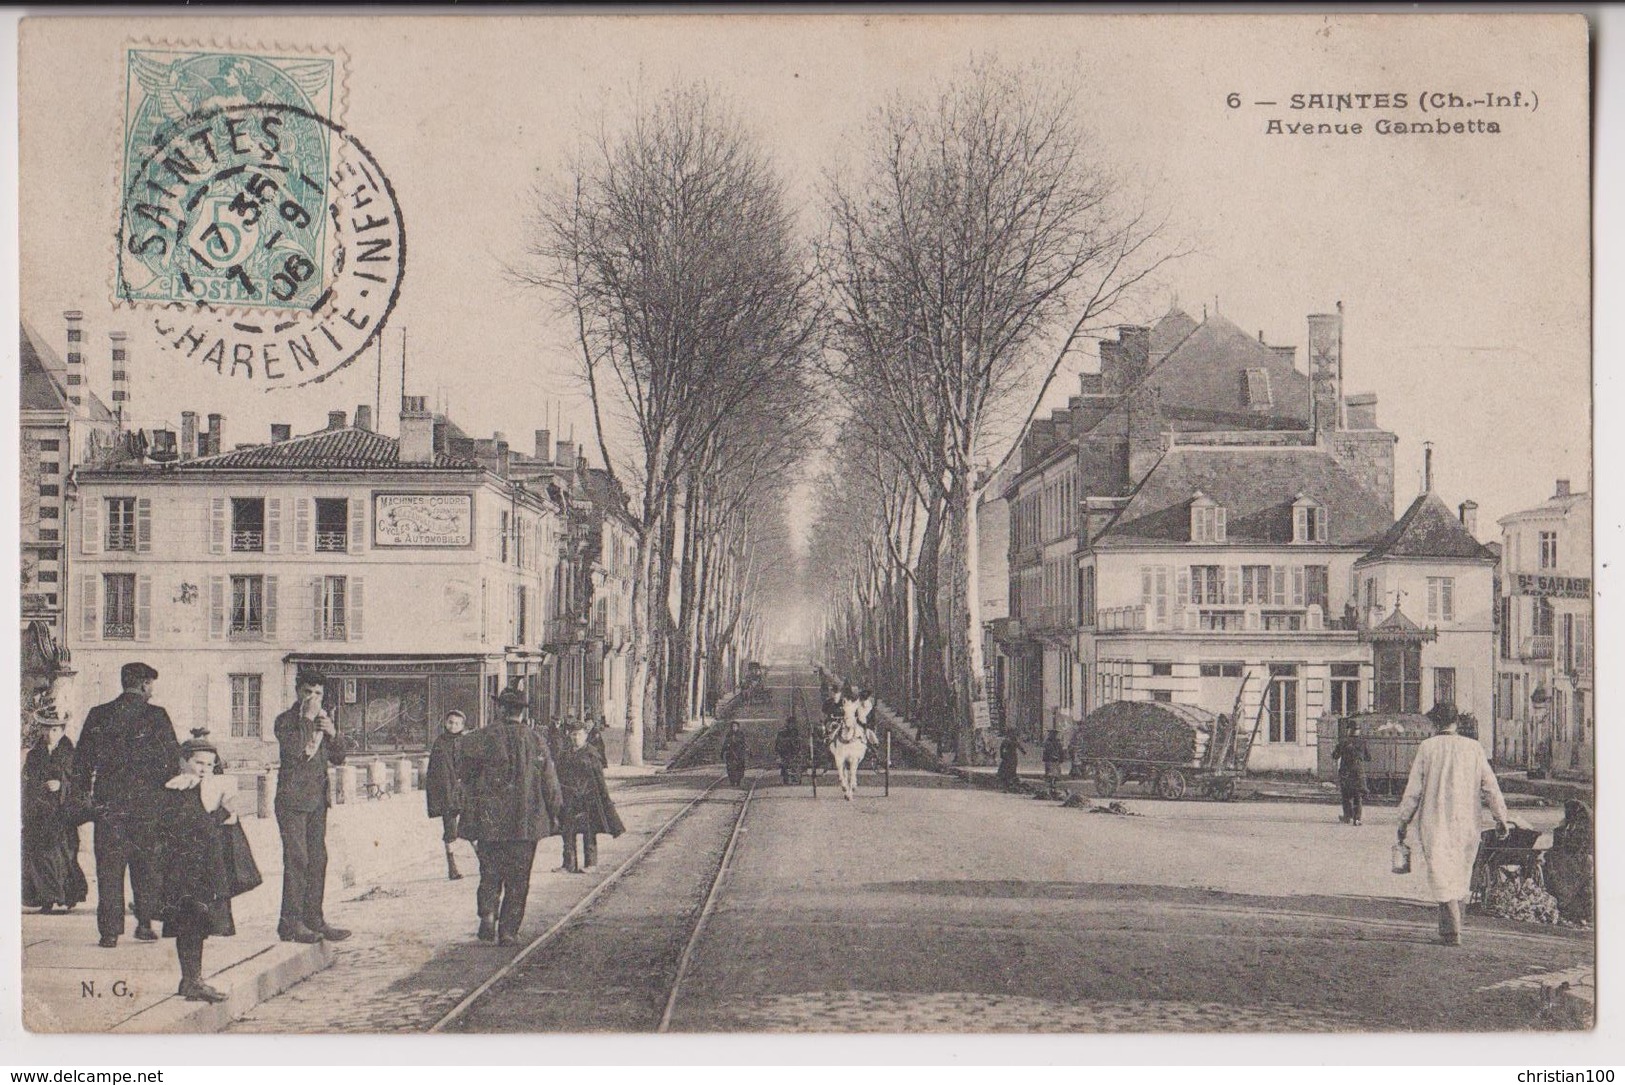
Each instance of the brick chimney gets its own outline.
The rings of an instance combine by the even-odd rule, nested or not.
[[[570,470],[575,467],[575,447],[567,441],[558,441],[556,448],[555,464]]]
[[[85,379],[85,369],[82,350],[82,311],[70,310],[63,313],[66,324],[66,365],[65,382],[68,399],[74,408],[82,408]]]
[[[197,413],[189,410],[182,412],[179,454],[179,459],[184,461],[193,459],[198,453],[198,436]]]
[[[1564,478],[1556,480],[1556,491],[1554,496],[1560,498],[1565,498],[1571,496],[1571,480]]]
[[[1339,301],[1336,313],[1308,315],[1308,359],[1311,384],[1311,410],[1314,430],[1319,435],[1344,428],[1341,421],[1341,386],[1342,370],[1341,359],[1343,320],[1342,305]]]
[[[1127,325],[1117,328],[1118,340],[1101,340],[1099,347],[1102,380],[1106,394],[1123,394],[1139,382],[1149,367],[1150,355],[1150,328],[1142,326]]]
[[[207,437],[208,455],[220,454],[223,448],[223,415],[219,413],[211,413],[207,415],[209,426]]]
[[[341,410],[328,411],[328,415],[327,430],[337,430],[346,428],[347,424],[347,419],[346,412]]]
[[[434,416],[425,408],[426,396],[403,396],[400,418],[399,461],[404,464],[428,464],[434,461]]]
[[[1459,505],[1460,522],[1469,535],[1477,539],[1477,515],[1478,503],[1469,499]]]
[[[550,463],[552,451],[550,431],[546,429],[539,429],[534,431],[535,451],[535,459],[541,463]]]
[[[1378,428],[1376,416],[1378,398],[1375,393],[1362,393],[1345,396],[1345,418],[1347,428],[1351,430],[1374,430]]]
[[[130,416],[131,405],[126,340],[126,333],[119,331],[109,332],[112,382],[111,387],[112,405],[121,430]]]
[[[1433,451],[1431,442],[1424,442],[1423,449],[1423,465],[1422,492],[1428,493],[1433,491],[1433,473],[1432,469]]]
[[[373,432],[373,409],[371,404],[359,404],[355,410],[354,421],[355,428],[367,432]]]
[[[1127,424],[1128,432],[1128,453],[1129,485],[1136,488],[1153,469],[1166,450],[1160,391],[1153,388],[1139,390],[1129,399]]]
[[[274,423],[270,425],[271,443],[275,444],[284,442],[291,439],[291,425],[286,423]]]

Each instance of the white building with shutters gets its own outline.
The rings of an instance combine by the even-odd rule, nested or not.
[[[455,707],[479,726],[501,687],[518,681],[541,713],[552,677],[542,639],[563,549],[563,512],[546,490],[509,479],[506,443],[494,445],[494,455],[453,455],[442,424],[415,397],[405,400],[399,440],[370,431],[370,418],[351,426],[335,411],[326,430],[296,438],[275,426],[273,441],[199,457],[183,447],[180,461],[87,468],[77,472],[68,543],[75,560],[69,600],[69,639],[85,704],[115,696],[120,665],[140,659],[160,671],[156,697],[182,730],[207,725],[233,759],[274,757],[273,719],[292,699],[295,675],[304,666],[326,673],[328,706],[341,728],[365,750],[421,749],[432,739],[445,712]]]

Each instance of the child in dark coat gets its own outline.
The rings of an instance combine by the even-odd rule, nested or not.
[[[563,798],[563,868],[566,872],[579,873],[597,864],[597,834],[606,833],[616,838],[625,831],[609,793],[601,754],[589,741],[586,725],[580,723],[569,734],[569,747],[558,760],[558,776]],[[577,837],[582,841],[579,857],[577,851]]]
[[[459,835],[459,825],[464,799],[459,747],[464,735],[465,718],[462,712],[454,710],[446,714],[443,733],[438,736],[431,750],[425,781],[428,817],[442,819],[443,840],[449,880],[459,880],[462,876],[456,865],[452,847]]]

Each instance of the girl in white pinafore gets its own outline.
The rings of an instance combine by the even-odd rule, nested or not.
[[[1508,814],[1498,783],[1479,741],[1458,735],[1453,719],[1419,747],[1398,812],[1398,838],[1404,842],[1409,823],[1416,821],[1429,898],[1439,903],[1439,941],[1446,945],[1460,945],[1461,904],[1469,895],[1471,874],[1480,842],[1479,799],[1487,804],[1498,828],[1505,833]]]

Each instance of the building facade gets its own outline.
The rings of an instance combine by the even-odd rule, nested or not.
[[[1543,771],[1589,776],[1593,774],[1595,721],[1592,580],[1592,495],[1573,492],[1568,480],[1561,479],[1552,497],[1539,505],[1506,516],[1497,521],[1502,533],[1495,711],[1501,734],[1496,751],[1504,761]]]
[[[490,716],[495,695],[507,684],[525,688],[538,715],[545,715],[544,618],[553,606],[566,521],[555,497],[510,477],[504,458],[481,460],[451,453],[445,431],[417,396],[404,399],[399,440],[372,431],[368,411],[353,424],[334,411],[325,430],[296,438],[274,425],[271,442],[223,451],[195,434],[173,463],[134,462],[86,468],[78,472],[72,543],[76,563],[67,632],[85,697],[101,700],[117,693],[119,666],[136,658],[160,671],[159,698],[181,729],[207,725],[233,759],[268,760],[274,757],[273,716],[292,701],[295,674],[307,666],[328,675],[327,702],[341,730],[366,750],[423,749],[446,711],[457,708],[477,726]]]

